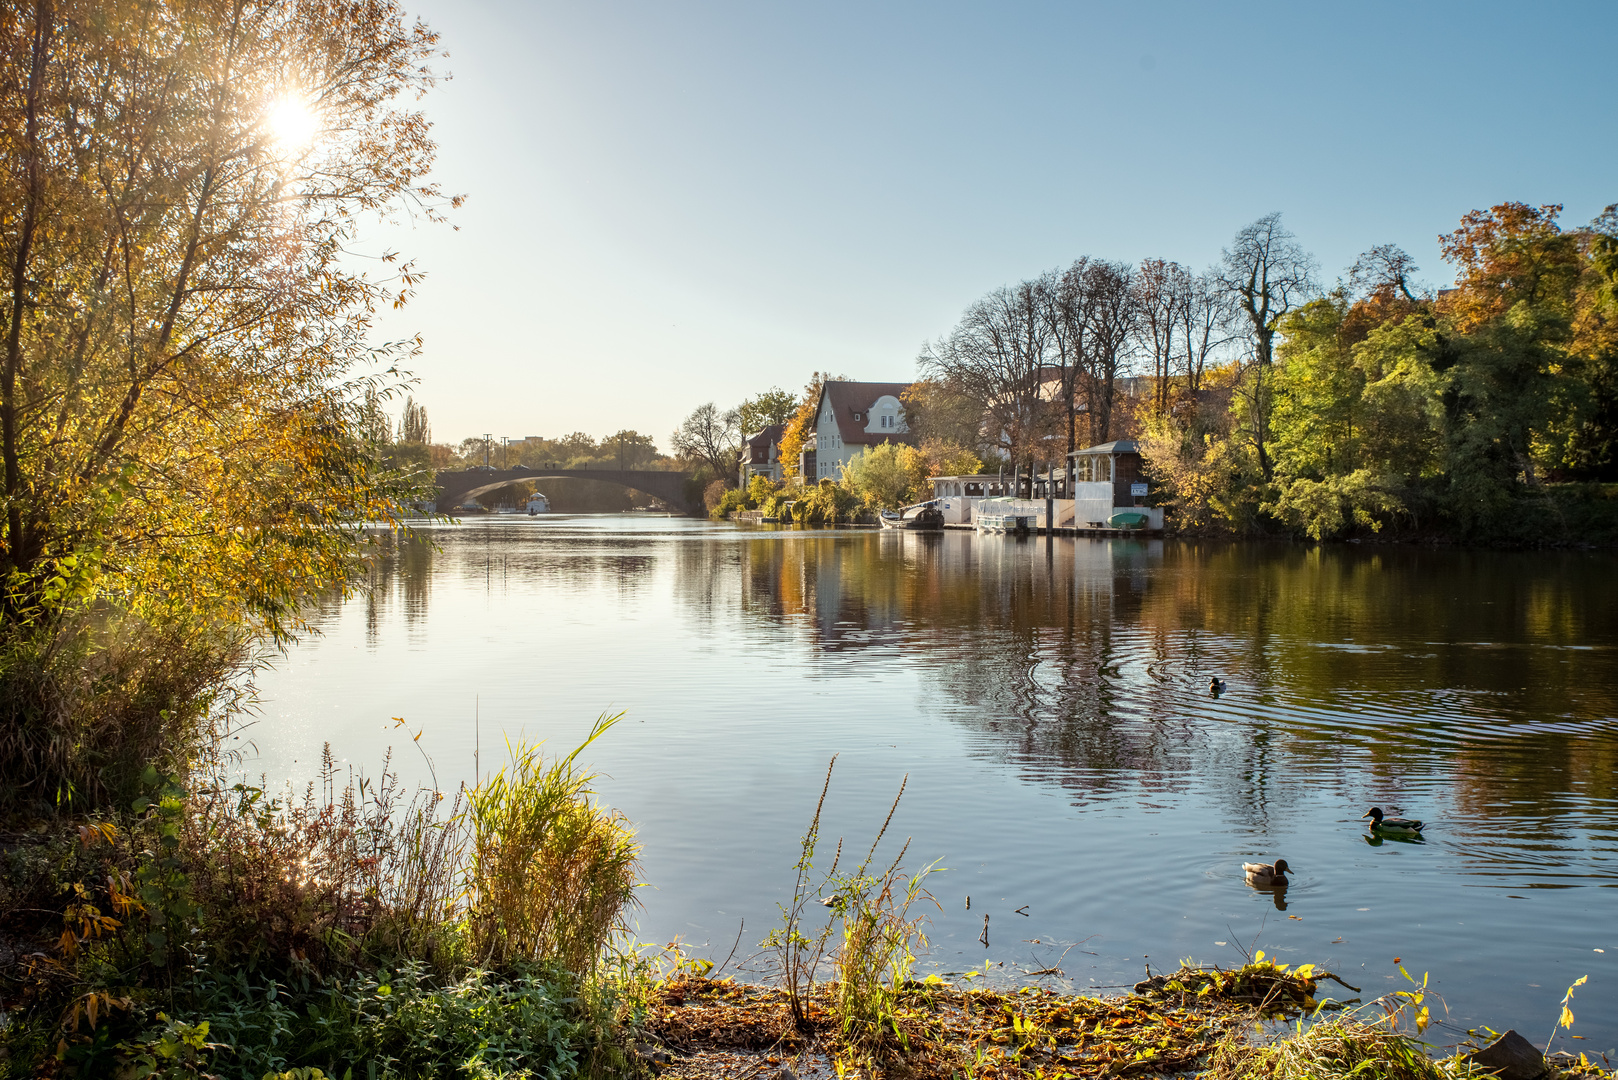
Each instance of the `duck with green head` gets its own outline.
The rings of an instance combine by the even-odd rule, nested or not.
[[[1362,818],[1372,818],[1370,827],[1372,831],[1400,835],[1419,835],[1424,827],[1423,821],[1401,817],[1389,817],[1378,807],[1373,806]]]

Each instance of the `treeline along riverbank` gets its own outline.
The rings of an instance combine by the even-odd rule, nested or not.
[[[0,815],[0,1074],[8,1076],[469,1077],[639,1075],[659,1064],[652,1014],[692,972],[679,953],[636,950],[622,936],[645,854],[624,816],[595,797],[590,763],[605,721],[569,756],[543,757],[527,743],[465,785],[397,782],[394,762],[362,777],[326,760],[301,792],[244,778],[234,753],[252,674],[267,649],[293,646],[326,604],[343,604],[384,558],[408,509],[428,496],[425,416],[413,409],[403,455],[377,420],[379,404],[405,392],[412,342],[373,343],[373,313],[409,302],[418,271],[392,251],[354,252],[362,210],[443,219],[460,203],[428,179],[436,147],[414,100],[436,83],[437,36],[384,0],[364,5],[32,4],[0,20],[5,62],[0,223],[6,265],[0,387]],[[813,1030],[844,1070],[904,1072],[918,1039],[907,976],[920,947],[909,882],[891,871],[844,880],[847,904],[813,925],[783,920],[787,954],[812,933],[839,936],[826,968],[783,960],[793,1031]],[[1543,402],[1544,372],[1497,358],[1543,355],[1535,295],[1518,303],[1436,314],[1502,345],[1457,359],[1461,401]],[[968,1072],[1057,1067],[1051,1060],[991,1051],[1062,1018],[955,998],[990,1025],[941,1058]],[[1528,473],[1516,437],[1544,436],[1533,415],[1486,438],[1446,442],[1489,466],[1487,499]],[[1575,299],[1604,265],[1599,228],[1577,240]],[[310,141],[266,136],[266,103],[295,114]],[[621,463],[648,441],[621,431],[613,454]],[[625,590],[637,581],[634,563],[607,559]],[[1069,1017],[1127,1019],[1069,1002]],[[284,98],[286,72],[297,71],[304,100]]]

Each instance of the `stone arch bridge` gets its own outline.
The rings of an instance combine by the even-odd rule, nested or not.
[[[515,482],[560,478],[582,479],[612,483],[651,495],[671,507],[697,517],[704,512],[699,500],[695,505],[686,496],[687,474],[682,472],[647,470],[627,470],[608,468],[566,469],[517,467],[505,470],[483,467],[436,473],[434,481],[438,491],[437,506],[441,512],[449,512],[469,499]]]

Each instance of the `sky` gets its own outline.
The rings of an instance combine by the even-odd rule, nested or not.
[[[435,179],[468,198],[449,226],[405,223],[367,235],[415,258],[427,274],[411,304],[378,320],[377,338],[423,337],[411,393],[428,409],[435,441],[640,430],[663,447],[684,415],[709,400],[725,408],[773,386],[798,391],[817,369],[874,382],[912,379],[922,342],[947,333],[965,307],[988,291],[1088,255],[1131,261],[1160,256],[1198,269],[1213,263],[1238,228],[1273,210],[1316,258],[1328,284],[1372,245],[1394,242],[1412,253],[1430,284],[1450,282],[1436,242],[1465,212],[1509,200],[1564,204],[1563,224],[1582,225],[1618,198],[1618,153],[1612,98],[1618,3],[1367,3],[1356,5],[1229,3],[662,3],[406,0],[407,10],[441,33],[451,77],[422,102],[441,149]]]

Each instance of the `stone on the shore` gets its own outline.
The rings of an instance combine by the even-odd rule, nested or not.
[[[1484,1069],[1503,1080],[1536,1080],[1547,1071],[1547,1064],[1540,1050],[1514,1030],[1508,1030],[1484,1048],[1468,1056],[1466,1060]]]

